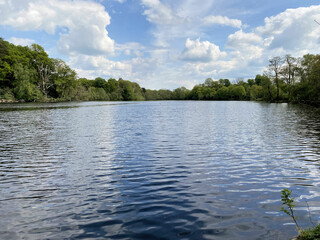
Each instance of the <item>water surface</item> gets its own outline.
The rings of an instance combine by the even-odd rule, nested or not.
[[[318,224],[320,213],[320,113],[313,108],[289,105],[248,102],[220,102],[167,101],[161,102],[131,102],[127,103],[103,102],[44,104],[16,104],[0,105],[0,239],[288,239],[297,234],[290,218],[281,213],[280,191],[284,188],[292,189],[297,202],[296,213],[299,221],[303,227],[311,227],[306,204],[307,199],[313,222]]]

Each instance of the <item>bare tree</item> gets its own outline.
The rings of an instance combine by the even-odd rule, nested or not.
[[[49,65],[45,65],[44,63],[40,63],[38,64],[37,65],[37,69],[39,76],[40,80],[38,83],[38,87],[43,94],[44,94],[46,98],[48,94],[48,90],[53,84],[53,82],[49,80],[53,72],[52,71]]]

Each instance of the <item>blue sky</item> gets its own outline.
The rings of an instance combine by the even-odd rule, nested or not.
[[[0,0],[0,37],[15,44],[28,45],[35,43],[42,45],[52,58],[62,58],[69,66],[77,71],[79,77],[85,77],[92,79],[99,76],[107,79],[111,77],[117,78],[121,77],[128,80],[138,82],[141,86],[152,89],[172,89],[182,86],[190,88],[210,77],[214,79],[227,78],[234,80],[240,78],[253,78],[264,71],[270,58],[290,54],[297,57],[307,53],[318,54],[320,47],[320,26],[313,21],[320,20],[320,6],[318,0],[268,0],[262,1],[250,0],[97,0]]]

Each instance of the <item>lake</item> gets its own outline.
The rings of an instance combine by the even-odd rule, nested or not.
[[[312,227],[311,219],[315,224],[320,222],[320,110],[304,106],[250,102],[155,101],[151,102],[93,102],[42,104],[1,104],[0,110],[0,239],[208,239],[289,239],[297,234],[291,218],[281,211],[281,189],[291,188],[297,205],[295,212],[302,227]]]

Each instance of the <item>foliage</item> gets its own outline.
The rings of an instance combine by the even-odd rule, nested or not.
[[[14,68],[14,72],[15,80],[13,84],[14,88],[13,87],[13,91],[17,99],[21,100],[22,99],[26,101],[39,101],[43,99],[43,97],[41,93],[32,82],[32,81],[34,74],[32,70],[26,68],[21,64],[16,64]]]
[[[1,89],[0,87],[0,99],[9,100],[10,100],[14,101],[15,99],[14,95],[11,89],[9,88],[5,88]]]
[[[320,223],[319,225],[312,229],[308,229],[301,231],[299,235],[296,239],[299,240],[319,240],[320,238]]]
[[[293,220],[294,221],[299,232],[301,231],[301,229],[296,220],[296,217],[294,215],[293,208],[296,206],[292,203],[294,203],[294,199],[295,198],[291,197],[292,189],[291,191],[287,189],[283,189],[281,192],[282,194],[281,198],[282,204],[286,206],[287,208],[286,210],[283,206],[281,209],[281,211],[282,211],[289,215]]]
[[[320,224],[314,228],[312,229],[304,229],[306,230],[301,229],[296,220],[296,218],[294,215],[293,208],[295,207],[294,203],[294,199],[292,196],[291,198],[292,190],[284,189],[280,192],[282,193],[281,200],[283,205],[286,205],[287,209],[286,210],[283,206],[281,209],[281,211],[282,211],[289,215],[293,220],[296,225],[297,228],[299,233],[298,237],[295,239],[300,240],[316,240],[320,239]]]

